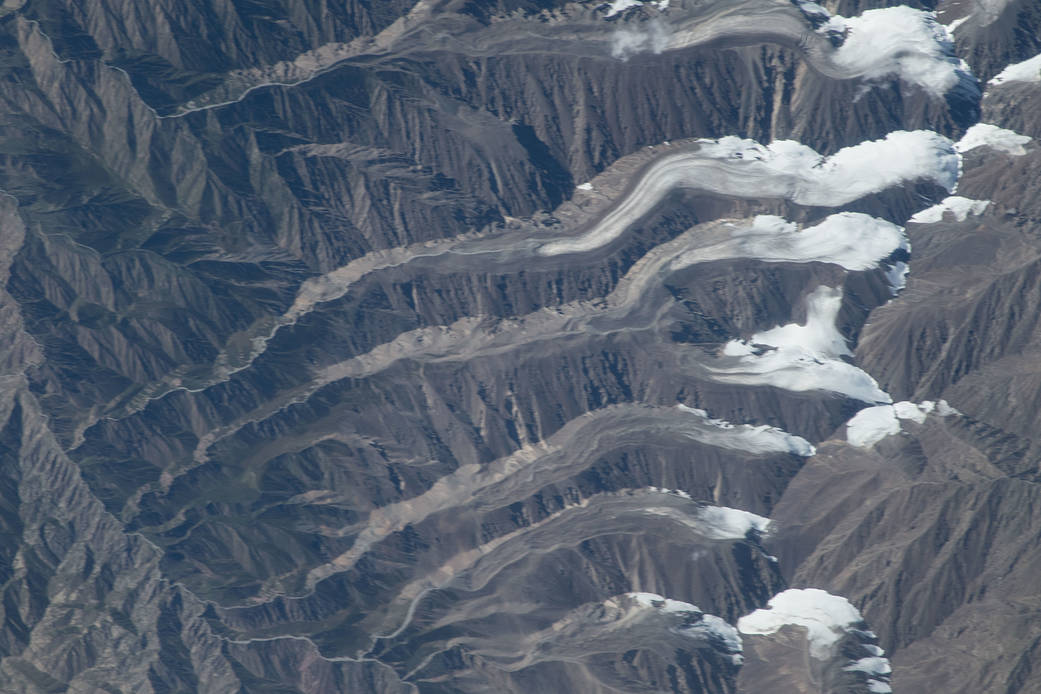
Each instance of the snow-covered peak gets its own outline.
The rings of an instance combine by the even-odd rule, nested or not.
[[[889,680],[892,669],[883,649],[871,642],[875,639],[874,633],[860,630],[863,620],[861,614],[846,598],[818,589],[786,589],[772,598],[765,609],[759,609],[739,619],[737,626],[739,633],[747,635],[771,635],[788,625],[806,628],[811,656],[819,660],[826,660],[836,655],[836,645],[847,634],[854,636],[858,644],[850,643],[843,651],[855,655],[843,669],[864,674],[868,691],[882,693],[891,691]],[[852,650],[859,647],[859,652]]]
[[[931,401],[924,401],[918,404],[908,401],[901,401],[893,404],[894,412],[899,419],[914,421],[919,424],[924,423],[927,415],[935,410],[936,406],[935,402]]]
[[[949,213],[958,221],[964,221],[970,214],[974,216],[981,214],[991,203],[986,200],[976,200],[959,196],[949,196],[939,203],[916,213],[908,221],[913,223],[924,224],[934,223],[942,221],[945,215]]]
[[[987,146],[1015,156],[1020,156],[1026,153],[1024,145],[1031,141],[1031,137],[990,124],[978,123],[969,128],[963,137],[954,145],[957,152],[964,153],[982,146]]]
[[[999,84],[1016,81],[1031,82],[1041,82],[1041,53],[1027,60],[1017,63],[1009,65],[989,81],[990,84]]]
[[[671,615],[679,618],[680,622],[671,628],[674,633],[697,638],[706,638],[715,642],[732,655],[735,664],[740,664],[742,660],[743,643],[737,629],[718,616],[704,613],[693,604],[664,597],[658,594],[646,592],[634,592],[626,594],[640,609],[653,610],[663,615]]]
[[[739,619],[737,627],[740,633],[766,635],[775,633],[785,626],[794,625],[806,628],[812,657],[824,660],[832,655],[832,650],[848,628],[863,621],[860,612],[845,598],[831,594],[821,589],[787,589],[771,598],[767,608],[757,610]]]
[[[928,401],[917,403],[905,401],[865,408],[861,410],[847,422],[846,440],[855,447],[869,448],[886,437],[901,432],[901,420],[913,421],[920,424],[926,420],[927,415],[934,412],[940,416],[946,416],[954,411],[947,404],[944,400],[938,402]]]
[[[869,447],[888,436],[899,433],[900,425],[892,405],[881,405],[863,409],[847,422],[846,440],[853,446],[865,448]]]

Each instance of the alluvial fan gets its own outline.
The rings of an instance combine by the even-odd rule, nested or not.
[[[1041,6],[1032,0],[907,5],[793,0],[304,0],[6,0],[0,17],[0,595],[0,693],[492,693],[1041,692],[1041,495],[1041,146]]]

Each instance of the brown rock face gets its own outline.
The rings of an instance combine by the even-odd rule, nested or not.
[[[1012,133],[956,155],[953,143],[979,120],[1039,139],[1041,82],[976,83],[1037,52],[1038,14],[1030,3],[940,8],[965,20],[951,39],[924,10],[895,15],[920,34],[879,33],[866,52],[855,49],[880,2],[836,4],[850,24],[811,4],[768,1],[611,3],[528,0],[317,1],[175,0],[29,0],[0,7],[0,643],[0,692],[587,693],[882,692],[893,691],[1037,692],[1038,457],[1040,148]],[[828,637],[823,648],[801,614],[774,630],[740,632],[738,624],[787,589],[827,589],[848,618],[810,611]],[[874,405],[882,433],[861,447],[847,441],[847,421]],[[946,198],[957,179],[958,195],[990,203],[921,219],[908,218]],[[931,410],[883,409],[887,399],[937,402]],[[950,78],[941,90],[910,68],[923,65]]]

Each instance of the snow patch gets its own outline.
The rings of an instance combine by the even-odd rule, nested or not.
[[[942,221],[946,213],[951,213],[958,222],[964,221],[970,214],[975,216],[980,214],[990,205],[990,201],[969,199],[961,196],[949,196],[939,203],[916,213],[907,221],[915,223],[924,224],[934,223]]]
[[[861,646],[871,655],[850,661],[843,669],[849,672],[860,672],[867,676],[867,691],[883,693],[892,691],[889,681],[892,672],[892,668],[888,658],[883,657],[884,651],[877,646],[866,644]]]
[[[834,325],[842,302],[841,289],[820,286],[806,298],[807,320],[803,325],[793,323],[755,334],[747,341],[733,340],[722,349],[723,356],[737,357],[737,365],[713,368],[715,379],[723,382],[750,385],[768,385],[792,391],[821,390],[835,392],[870,403],[891,402],[891,397],[883,391],[869,374],[839,357],[851,355],[845,339]]]
[[[781,351],[795,350],[826,358],[850,354],[845,338],[835,327],[835,321],[842,304],[842,291],[836,288],[820,286],[806,298],[807,310],[807,319],[804,325],[792,323],[755,334],[752,339],[753,344],[763,344],[772,346]]]
[[[1020,156],[1026,153],[1024,146],[1033,138],[991,124],[977,123],[969,128],[963,137],[954,145],[957,152],[964,153],[982,146],[986,146],[1005,152],[1014,156]]]
[[[670,630],[675,633],[697,637],[707,636],[723,647],[725,651],[731,654],[736,665],[741,663],[743,642],[737,629],[718,616],[704,613],[696,606],[690,603],[666,598],[658,594],[645,592],[633,592],[626,595],[634,600],[640,608],[655,610],[663,614],[674,615],[688,618]]]
[[[886,272],[886,277],[891,289],[893,296],[895,296],[906,287],[909,270],[909,266],[907,262],[901,261],[896,261]]]
[[[770,519],[745,511],[726,507],[710,506],[700,507],[698,518],[709,527],[699,529],[708,539],[717,540],[740,540],[745,538],[749,532],[754,530],[759,533],[767,533],[771,524]]]
[[[722,642],[727,651],[733,654],[732,659],[735,664],[741,664],[742,660],[743,643],[737,629],[719,616],[708,614],[703,614],[701,624]]]
[[[907,401],[902,401],[897,403],[876,406],[863,409],[847,422],[847,441],[855,447],[869,448],[888,436],[901,432],[900,420],[909,420],[920,424],[924,423],[928,414],[935,411],[941,416],[945,416],[946,401],[940,401],[941,405],[931,401],[924,401],[919,404]]]
[[[802,12],[823,38],[807,42],[802,26],[785,26],[785,21],[793,18],[779,19],[777,30],[781,36],[799,40],[811,61],[830,77],[841,79],[864,78],[872,81],[895,77],[920,87],[935,97],[941,97],[956,86],[978,92],[978,85],[967,64],[955,56],[952,37],[933,13],[900,6],[870,10],[851,18],[833,15],[817,3],[795,0]],[[623,59],[639,51],[677,49],[707,41],[731,31],[744,34],[750,19],[736,15],[717,17],[719,29],[711,21],[694,28],[679,28],[668,38],[667,47],[647,38],[643,32],[626,30],[615,38],[612,54]],[[610,4],[609,17],[637,6],[635,0],[615,0]],[[659,2],[655,4],[662,10],[668,3]],[[765,14],[759,21],[771,21]]]
[[[693,500],[688,492],[678,489],[670,489],[663,487],[658,487],[650,486],[646,488],[650,493],[664,494],[676,496],[689,500]]]
[[[670,613],[685,613],[690,612],[697,613],[701,613],[701,610],[693,604],[666,598],[658,594],[643,592],[632,592],[627,595],[632,598],[641,606],[657,609],[663,612]]]
[[[1014,81],[1035,82],[1041,82],[1041,53],[1031,58],[1021,62],[1009,65],[989,81],[989,84],[994,84],[996,85]]]
[[[844,651],[858,646],[865,655],[847,661],[845,671],[863,673],[867,678],[865,683],[870,692],[891,692],[889,681],[892,670],[891,664],[880,647],[863,641],[877,639],[873,632],[859,629],[863,622],[861,614],[847,599],[819,589],[790,589],[773,596],[766,609],[760,609],[739,619],[736,627],[741,634],[771,635],[788,625],[806,628],[811,656],[819,660],[825,660],[835,655],[836,645],[847,634],[856,638],[860,644],[846,643]]]
[[[702,504],[698,504],[693,512],[698,524],[693,526],[698,533],[709,540],[732,541],[745,539],[750,531],[762,534],[768,533],[772,522],[767,518],[739,509]],[[690,494],[682,490],[675,490],[650,486],[645,489],[651,494],[659,494],[678,497],[692,501]],[[643,507],[644,512],[660,515],[673,515],[672,510],[664,507]]]
[[[613,0],[608,7],[606,17],[611,17],[619,14],[630,8],[643,6],[643,2],[640,0]]]
[[[816,25],[826,25],[832,18],[831,13],[818,3],[807,0],[796,0],[795,3],[804,14]],[[821,29],[817,30],[822,33]]]
[[[934,411],[936,404],[932,401],[925,401],[919,404],[908,401],[902,401],[894,403],[893,407],[896,415],[899,419],[910,420],[920,424],[924,423],[928,414]]]
[[[663,10],[668,8],[670,0],[613,0],[608,6],[608,10],[605,17],[612,17],[624,12],[629,9],[637,7],[648,6],[653,6],[659,10]]]
[[[833,649],[849,627],[863,621],[860,613],[848,600],[819,589],[788,589],[774,596],[769,602],[767,608],[757,610],[739,619],[737,626],[739,632],[743,634],[770,635],[787,625],[806,627],[812,657],[822,660],[831,657]]]
[[[869,656],[852,662],[852,663],[843,669],[847,671],[854,671],[863,672],[872,675],[886,675],[891,674],[892,670],[889,660],[883,657]]]
[[[890,404],[861,409],[856,415],[847,422],[847,441],[853,446],[867,448],[888,436],[899,433],[901,428],[894,409]]]

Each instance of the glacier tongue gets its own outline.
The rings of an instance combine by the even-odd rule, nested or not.
[[[903,228],[894,224],[862,213],[843,212],[829,216],[817,224],[799,229],[798,225],[773,215],[757,215],[751,225],[735,224],[730,238],[715,244],[685,252],[672,263],[672,269],[678,269],[694,263],[737,258],[750,258],[768,262],[819,262],[836,264],[848,270],[861,271],[874,268],[898,249],[910,250]]]
[[[630,225],[651,211],[674,189],[689,189],[746,199],[777,196],[807,206],[838,207],[888,188],[920,180],[929,180],[951,191],[957,182],[960,162],[953,143],[947,138],[932,131],[893,131],[881,139],[864,142],[842,149],[830,156],[823,156],[811,148],[795,141],[785,140],[763,145],[752,140],[729,136],[714,140],[696,140],[697,149],[670,153],[653,162],[628,193],[618,201],[602,219],[582,234],[549,242],[540,247],[538,252],[543,255],[584,252],[599,248],[619,238]],[[847,225],[862,224],[847,216],[842,218]],[[838,228],[843,223],[833,220],[829,224]]]
[[[854,649],[859,650],[858,657],[848,660],[842,670],[863,674],[869,692],[891,692],[889,681],[892,668],[882,649],[874,643],[875,635],[866,629],[862,615],[846,598],[813,588],[786,590],[772,597],[766,606],[738,619],[737,630],[747,636],[770,636],[788,625],[805,628],[809,647],[809,654],[815,659],[823,661],[839,656],[837,647],[844,638],[852,637],[855,644],[843,647],[843,655]]]

